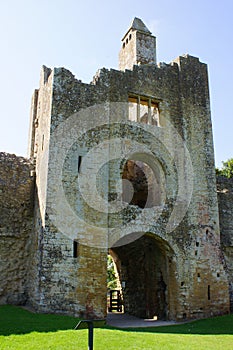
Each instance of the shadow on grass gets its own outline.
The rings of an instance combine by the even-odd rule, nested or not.
[[[0,306],[0,335],[7,336],[13,334],[24,334],[34,332],[55,332],[61,330],[73,330],[79,321],[79,319],[74,317],[50,314],[44,314],[34,313],[19,307],[9,305]],[[233,335],[233,314],[230,315],[195,321],[188,323],[168,326],[141,328],[128,328],[120,329],[123,332],[141,332],[145,333],[190,334],[215,335],[225,334],[226,335]],[[116,328],[104,325],[104,321],[95,323],[95,327],[102,327],[106,330],[112,330],[116,329],[119,331],[119,328]]]
[[[0,306],[0,334],[5,336],[13,334],[24,334],[34,332],[55,332],[61,330],[73,330],[80,320],[80,319],[73,317],[60,315],[35,313],[29,311],[23,308],[10,305]],[[95,328],[96,327],[104,326],[105,322],[97,322],[94,323]],[[85,324],[81,325],[80,329],[88,327]]]
[[[52,332],[60,330],[65,330],[74,328],[77,323],[78,323],[79,319],[73,317],[65,316],[50,314],[44,314],[34,313],[27,310],[23,308],[10,305],[0,306],[0,335],[23,334],[34,332]]]

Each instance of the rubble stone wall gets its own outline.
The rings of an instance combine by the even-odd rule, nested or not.
[[[221,236],[221,245],[225,260],[227,275],[228,275],[229,287],[230,298],[231,312],[233,312],[233,178],[229,179],[218,175],[217,180],[218,201],[219,207],[220,228]]]
[[[34,190],[34,178],[31,174],[32,168],[31,162],[27,159],[10,154],[4,153],[0,153],[0,274],[1,278],[0,291],[0,303],[22,304],[26,302],[28,297],[28,272],[30,268],[31,248],[31,237],[33,230],[33,212]]]

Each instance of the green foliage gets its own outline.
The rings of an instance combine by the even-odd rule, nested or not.
[[[224,162],[222,162],[223,165],[221,169],[216,168],[216,175],[224,176],[228,178],[232,178],[233,176],[233,158],[231,158]]]
[[[117,279],[115,273],[114,264],[112,259],[110,255],[108,255],[107,266],[107,288],[110,289],[115,289],[117,286]]]

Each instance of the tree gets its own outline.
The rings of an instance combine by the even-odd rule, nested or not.
[[[232,178],[233,176],[233,158],[231,158],[224,162],[222,162],[223,165],[221,169],[216,168],[216,175],[224,176],[228,178]]]
[[[107,266],[107,285],[108,289],[115,289],[117,286],[117,279],[115,273],[114,264],[112,259],[110,255],[108,255]]]

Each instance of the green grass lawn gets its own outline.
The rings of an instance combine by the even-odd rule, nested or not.
[[[106,326],[94,329],[94,350],[134,350],[153,349],[176,350],[203,349],[224,350],[233,349],[233,315],[211,318],[180,325],[161,327],[130,329],[121,330]],[[72,317],[55,315],[41,314],[35,314],[18,307],[10,306],[0,306],[0,350],[51,350],[56,349],[63,350],[86,350],[88,333],[87,329],[73,330],[78,321],[78,319]]]

